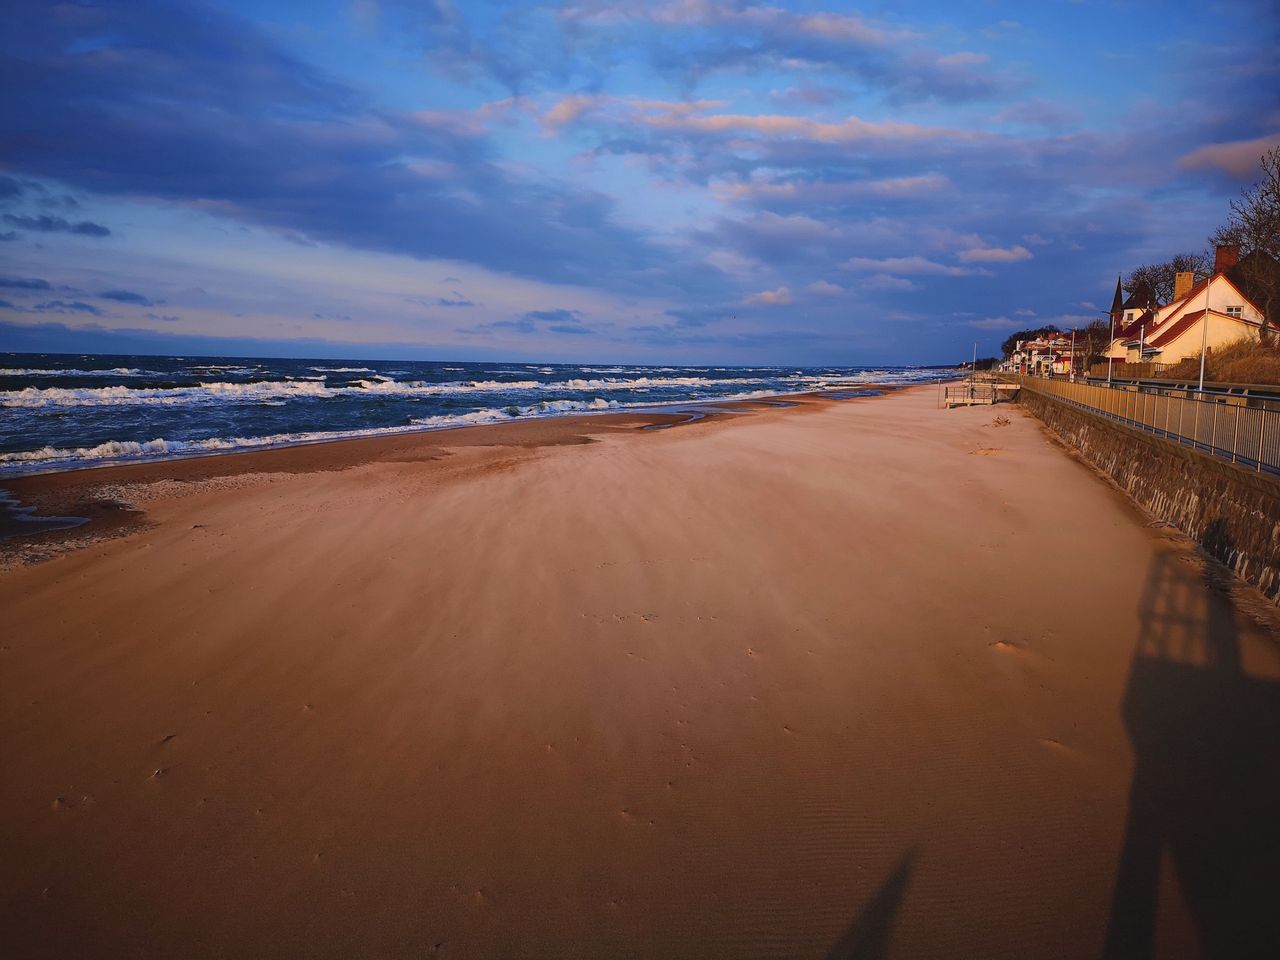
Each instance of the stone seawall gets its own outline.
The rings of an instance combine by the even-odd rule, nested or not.
[[[1280,602],[1280,480],[1128,427],[1042,394],[1022,389],[1017,402],[1093,465],[1112,478],[1132,499],[1152,515],[1175,525],[1245,580],[1259,588],[1272,602]]]

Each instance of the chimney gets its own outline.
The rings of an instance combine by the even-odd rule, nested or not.
[[[1234,244],[1216,245],[1215,254],[1214,274],[1223,273],[1235,267],[1239,260],[1239,246]]]
[[[1175,275],[1174,302],[1183,298],[1190,292],[1195,282],[1195,276],[1194,272],[1178,272]]]

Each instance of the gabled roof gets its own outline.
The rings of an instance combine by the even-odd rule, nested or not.
[[[1156,314],[1155,310],[1147,309],[1132,321],[1119,329],[1116,334],[1117,339],[1127,340],[1136,338],[1145,326],[1151,326]]]

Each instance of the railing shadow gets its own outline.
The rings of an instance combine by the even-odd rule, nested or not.
[[[1242,673],[1236,617],[1226,586],[1230,575],[1211,565],[1203,574],[1172,551],[1159,553],[1151,564],[1140,603],[1141,631],[1123,706],[1123,715],[1136,757],[1127,822],[1104,953],[1107,959],[1155,957],[1163,857],[1169,858],[1203,957],[1280,957],[1280,682],[1249,677]],[[1225,525],[1216,520],[1207,538],[1217,543],[1226,537]]]
[[[914,851],[908,851],[877,893],[827,954],[827,960],[879,960],[887,955],[894,922],[907,888],[914,859]]]

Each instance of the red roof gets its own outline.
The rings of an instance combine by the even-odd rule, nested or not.
[[[1122,327],[1117,334],[1117,338],[1124,340],[1133,339],[1139,335],[1143,327],[1149,324],[1151,320],[1155,315],[1155,311],[1147,310],[1142,313],[1136,318],[1128,324]]]

